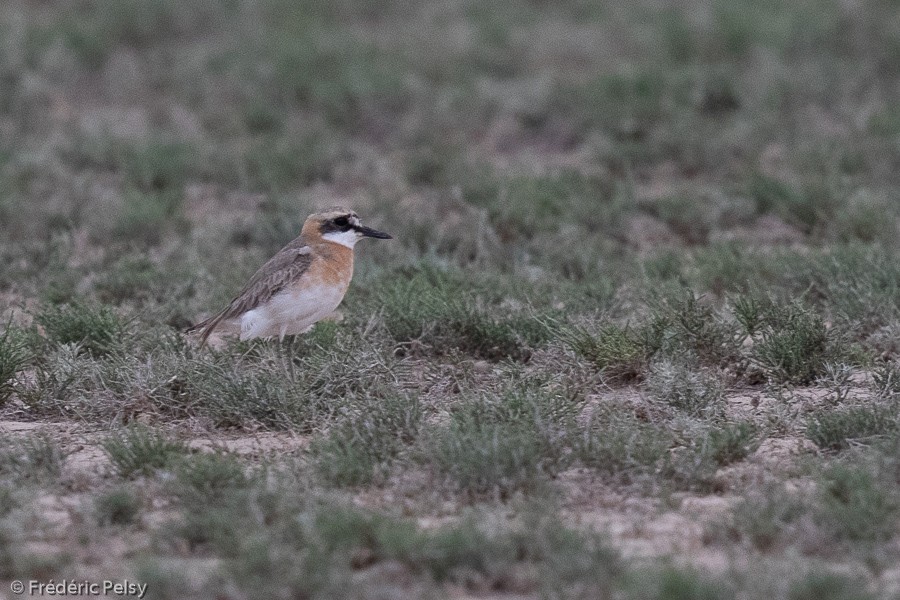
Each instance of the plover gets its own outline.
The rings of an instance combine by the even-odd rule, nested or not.
[[[353,274],[354,246],[363,237],[391,239],[391,235],[362,225],[356,213],[340,206],[310,215],[306,220],[298,237],[289,243],[263,265],[252,277],[241,292],[219,313],[189,328],[188,332],[200,331],[201,348],[214,331],[239,334],[241,340],[277,337],[307,332],[317,322],[331,314],[341,302],[347,290]]]

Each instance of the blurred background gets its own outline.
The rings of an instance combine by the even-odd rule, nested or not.
[[[168,301],[178,297],[197,308],[226,297],[262,259],[293,237],[312,208],[344,203],[397,237],[393,244],[363,249],[363,270],[427,260],[554,280],[615,279],[639,266],[662,275],[679,273],[680,257],[743,247],[852,243],[896,244],[900,166],[900,5],[896,0],[591,2],[585,0],[480,2],[233,0],[8,0],[0,5],[0,285],[15,297],[60,300],[98,290],[91,272],[121,270],[132,280],[112,287],[148,285]],[[222,289],[200,298],[178,271],[218,282]],[[734,283],[717,272],[700,282],[720,293]],[[132,293],[122,289],[103,293],[110,301]]]
[[[504,0],[0,0],[0,428],[29,443],[13,446],[0,434],[0,579],[85,581],[131,571],[160,598],[400,598],[400,588],[423,590],[416,597],[495,597],[844,599],[899,596],[900,512],[900,0]],[[180,330],[224,306],[263,262],[297,234],[310,211],[342,203],[395,239],[362,242],[341,317],[283,343],[229,342],[202,350]]]

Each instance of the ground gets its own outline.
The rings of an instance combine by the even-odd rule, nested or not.
[[[149,598],[660,598],[868,599],[900,597],[900,102],[900,8],[895,1],[703,2],[446,2],[270,0],[14,0],[0,4],[0,582],[0,598],[14,581],[129,580],[147,584]],[[261,263],[295,236],[309,212],[343,204],[395,239],[360,242],[354,281],[336,317],[282,342],[216,338],[204,350],[183,329],[223,307]]]

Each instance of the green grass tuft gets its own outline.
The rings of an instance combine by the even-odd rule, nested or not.
[[[4,484],[0,486],[0,518],[6,517],[11,511],[20,506],[19,502],[13,489],[12,484]]]
[[[862,582],[841,574],[820,572],[814,572],[807,575],[802,579],[793,583],[788,592],[787,600],[874,600],[875,597],[866,591]]]
[[[124,175],[129,183],[145,192],[161,192],[168,191],[180,193],[186,180],[192,158],[196,155],[196,151],[186,144],[175,143],[152,142],[145,145],[131,148],[124,152],[122,159]]]
[[[354,414],[342,421],[325,437],[315,442],[311,449],[314,456],[316,468],[323,478],[332,484],[353,486],[383,481],[389,472],[390,463],[405,446],[413,442],[417,437],[422,416],[419,400],[402,397],[390,397],[371,402],[354,409]]]
[[[643,422],[625,415],[594,414],[576,438],[575,453],[581,463],[598,471],[628,481],[634,480],[657,471],[665,460],[674,441],[672,434],[666,428]]]
[[[246,150],[242,158],[246,181],[252,188],[277,192],[292,189],[298,185],[306,186],[331,180],[334,158],[326,140],[317,135],[312,135],[295,138],[286,138],[282,136],[265,136]]]
[[[898,422],[893,408],[878,406],[859,406],[832,410],[821,410],[809,417],[806,424],[806,436],[821,448],[836,451],[848,448],[853,441],[862,440],[895,432],[898,428]]]
[[[8,324],[0,336],[0,406],[2,406],[14,391],[16,387],[16,377],[27,365],[31,361],[32,355],[25,334],[19,329]]]
[[[141,507],[141,502],[131,491],[124,488],[109,491],[97,497],[95,501],[95,508],[97,520],[100,525],[114,525],[123,526],[135,523],[138,519]]]
[[[708,454],[717,465],[724,466],[742,460],[751,454],[759,445],[759,440],[757,436],[757,427],[751,422],[735,422],[712,428],[707,435],[704,452]]]
[[[95,356],[102,356],[110,353],[119,347],[126,333],[126,327],[121,318],[109,307],[102,305],[90,305],[83,301],[79,301],[72,304],[46,307],[34,318],[44,329],[48,339],[55,344],[77,344],[83,351]]]
[[[693,371],[684,366],[673,362],[664,361],[653,364],[644,385],[652,398],[674,407],[691,416],[714,416],[722,413],[725,404],[724,387],[721,382],[721,376],[703,371]]]
[[[178,379],[176,392],[182,409],[187,413],[209,416],[217,426],[222,428],[252,426],[309,431],[314,418],[331,413],[321,394],[317,394],[301,382],[291,380],[288,372],[280,367],[267,366],[243,368],[237,364],[224,362],[218,364],[188,364]],[[323,373],[297,366],[296,370],[315,378],[323,377]]]
[[[692,291],[688,290],[682,292],[671,300],[665,302],[657,309],[664,323],[670,323],[671,338],[665,341],[671,347],[668,351],[682,354],[687,351],[693,354],[703,363],[713,366],[720,366],[740,364],[739,342],[741,337],[733,323],[723,317],[701,297]]]
[[[150,475],[158,470],[172,467],[177,459],[187,453],[187,447],[179,441],[172,440],[160,433],[142,426],[132,426],[115,435],[108,437],[103,441],[102,446],[118,474],[124,478],[132,478],[142,475]]]
[[[61,447],[56,442],[45,435],[39,434],[19,440],[11,440],[0,446],[0,475],[10,476],[17,481],[32,481],[39,482],[54,481],[59,478],[63,471],[65,455]]]
[[[165,232],[171,230],[171,225],[184,226],[181,215],[182,197],[181,193],[167,189],[146,191],[137,189],[128,189],[124,195],[124,203],[121,213],[114,225],[114,233],[121,239],[130,243],[141,242],[147,246],[159,244]]]
[[[229,498],[235,491],[247,488],[250,484],[251,480],[245,472],[245,467],[234,457],[228,454],[213,452],[183,457],[175,467],[176,478],[174,489],[183,502],[199,507],[207,507],[214,506]]]
[[[784,306],[776,306],[768,313],[765,325],[760,330],[760,340],[753,348],[754,360],[770,379],[780,383],[806,384],[813,381],[825,372],[825,367],[830,356],[830,336],[822,316],[795,302]]]
[[[720,582],[711,579],[693,570],[685,570],[669,567],[662,569],[659,573],[651,574],[646,580],[635,586],[633,598],[645,598],[649,600],[716,600],[733,596],[727,587]]]
[[[748,494],[736,505],[731,521],[727,528],[734,537],[748,541],[755,548],[760,551],[772,551],[792,540],[790,536],[795,536],[797,524],[803,517],[809,513],[811,504],[808,499],[796,493],[789,493],[781,486],[769,486],[768,489]]]
[[[612,325],[605,325],[595,335],[576,328],[570,338],[570,344],[577,353],[590,361],[612,381],[626,383],[641,378],[644,374],[650,354],[642,339],[633,330]]]
[[[839,540],[874,542],[888,540],[897,533],[896,519],[900,511],[900,504],[893,490],[862,465],[852,465],[836,464],[823,473],[821,507],[818,513],[818,518],[827,529]]]
[[[818,205],[816,196],[806,191],[774,178],[761,175],[754,175],[748,184],[748,194],[755,201],[758,212],[763,213],[775,213],[809,233],[824,217],[823,208]]]
[[[574,411],[578,405],[566,397],[529,391],[515,391],[494,399],[484,398],[471,400],[459,406],[452,414],[449,424],[426,431],[426,460],[439,474],[449,479],[458,490],[472,494],[505,497],[517,490],[534,490],[546,477],[565,467],[571,459],[565,445],[573,426]]]
[[[126,255],[108,268],[100,277],[94,286],[101,301],[108,303],[119,304],[127,300],[136,300],[140,301],[170,299],[165,292],[167,288],[165,284],[167,276],[161,267],[142,253]]]
[[[515,490],[533,488],[538,482],[542,473],[542,459],[540,445],[532,430],[520,423],[491,423],[465,417],[456,417],[451,425],[437,432],[432,439],[430,451],[430,460],[439,473],[449,478],[460,490],[479,495],[498,495],[504,498]]]
[[[494,360],[505,358],[524,360],[530,356],[530,349],[547,340],[547,327],[524,311],[511,312],[496,306],[487,306],[473,299],[460,274],[443,272],[433,268],[424,268],[413,273],[408,279],[398,278],[378,294],[379,307],[382,307],[384,324],[393,338],[400,343],[414,342],[419,347],[423,346],[438,354],[451,347],[481,357]],[[493,295],[497,290],[486,290]]]
[[[900,394],[900,365],[894,361],[879,361],[874,366],[872,370],[872,386],[881,398],[892,398]]]

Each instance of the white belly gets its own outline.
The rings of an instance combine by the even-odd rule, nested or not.
[[[337,286],[318,286],[300,290],[284,290],[271,298],[269,302],[243,314],[240,318],[240,339],[245,340],[262,337],[282,337],[305,332],[318,321],[331,314],[342,301],[346,288]]]

